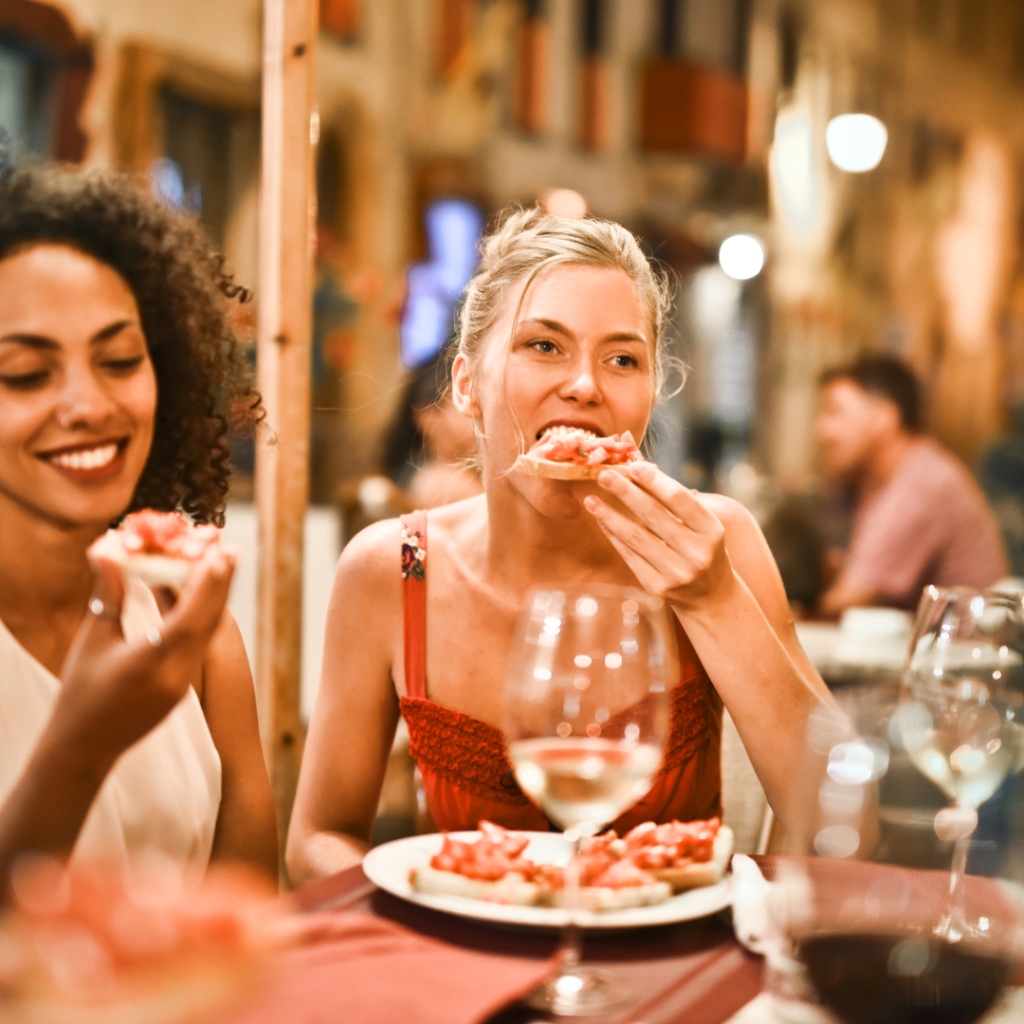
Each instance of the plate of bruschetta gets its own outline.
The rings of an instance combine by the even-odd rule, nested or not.
[[[510,831],[483,821],[479,830],[414,836],[384,844],[369,851],[362,864],[365,873],[376,886],[404,900],[444,912],[499,925],[558,928],[567,924],[565,873],[570,857],[570,843],[561,833]],[[585,842],[581,853],[577,921],[586,930],[609,930],[653,926],[700,918],[716,913],[731,904],[731,883],[727,869],[733,846],[733,833],[716,819],[698,822],[642,823],[621,838],[612,830]]]

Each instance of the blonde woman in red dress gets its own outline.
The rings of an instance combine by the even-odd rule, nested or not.
[[[808,712],[828,699],[827,691],[798,643],[778,571],[753,517],[725,496],[692,493],[647,463],[591,481],[561,481],[510,471],[517,457],[554,425],[579,426],[602,436],[628,431],[643,438],[663,380],[662,328],[667,296],[632,234],[613,222],[559,219],[534,209],[512,213],[483,244],[481,265],[466,291],[452,376],[452,400],[477,429],[485,494],[445,507],[374,525],[351,540],[340,561],[330,604],[321,686],[313,716],[288,841],[288,868],[294,883],[322,877],[358,862],[365,852],[398,719],[404,716],[434,822],[441,829],[475,828],[482,817],[516,828],[547,829],[548,823],[515,785],[500,733],[504,671],[521,602],[531,587],[551,582],[638,585],[669,600],[679,624],[681,677],[673,692],[672,733],[662,768],[652,791],[615,823],[621,829],[643,820],[700,819],[720,813],[720,740],[723,703],[728,708],[774,810],[786,820]]]

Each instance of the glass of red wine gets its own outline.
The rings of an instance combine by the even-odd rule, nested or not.
[[[661,600],[637,589],[592,585],[580,588],[552,587],[531,591],[524,602],[508,665],[504,715],[509,754],[520,786],[555,826],[564,830],[569,845],[562,902],[567,913],[556,971],[529,1000],[531,1005],[563,1016],[601,1013],[629,996],[615,980],[581,965],[581,938],[577,914],[580,846],[647,793],[660,766],[669,727],[669,691],[678,679],[677,652],[670,613]]]
[[[803,966],[803,978],[820,1001],[844,1024],[971,1024],[994,1006],[1017,967],[1022,913],[1019,889],[1005,883],[1018,867],[1015,830],[995,827],[1001,808],[992,810],[989,847],[1002,847],[988,862],[989,876],[971,875],[962,880],[962,907],[978,928],[954,936],[941,927],[949,905],[949,861],[955,839],[944,825],[949,796],[917,768],[918,751],[908,751],[902,738],[896,686],[853,687],[837,696],[838,709],[821,710],[809,722],[806,765],[788,838],[790,856],[779,859],[779,873],[801,897],[789,899],[783,928],[793,956]]]

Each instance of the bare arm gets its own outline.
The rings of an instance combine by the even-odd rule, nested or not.
[[[203,654],[226,606],[235,559],[234,553],[224,549],[210,551],[194,572],[176,604],[165,617],[156,646],[145,638],[129,643],[123,638],[118,613],[124,595],[119,569],[104,558],[93,558],[96,581],[93,598],[101,601],[100,614],[90,611],[78,632],[61,671],[62,687],[51,715],[25,770],[0,809],[0,878],[6,879],[13,860],[24,851],[38,851],[63,857],[69,854],[96,795],[118,757],[164,719],[180,700],[200,671]]]
[[[328,611],[321,682],[310,726],[287,843],[286,861],[290,878],[295,885],[322,878],[360,862],[366,850],[399,714],[391,672],[394,638],[401,635],[400,541],[397,521],[376,524],[356,536],[346,548],[339,563]]]
[[[697,497],[648,464],[633,470],[630,481],[620,474],[603,474],[599,483],[630,508],[638,523],[618,513],[601,500],[588,498],[586,504],[645,589],[668,599],[731,714],[772,807],[784,823],[795,798],[792,785],[803,765],[807,714],[830,699],[828,691],[799,645],[778,571],[756,523],[738,504],[716,496]]]
[[[203,711],[222,764],[222,794],[211,859],[248,863],[265,874],[276,884],[279,876],[276,814],[268,775],[261,748],[254,687],[247,657],[238,627],[231,613],[226,611],[209,645],[203,667]]]

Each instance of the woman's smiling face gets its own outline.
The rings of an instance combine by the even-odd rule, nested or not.
[[[0,516],[6,506],[64,526],[93,524],[100,528],[127,509],[151,448],[157,403],[157,384],[134,296],[124,279],[110,267],[68,246],[46,243],[23,250],[0,261]]]
[[[643,436],[655,399],[654,345],[651,330],[629,276],[622,270],[569,264],[557,266],[541,274],[527,288],[516,320],[516,292],[490,331],[473,376],[474,411],[481,425],[486,469],[500,475],[509,469],[522,450],[531,447],[551,426],[564,425],[582,428],[602,436],[629,430],[638,440]],[[543,512],[560,517],[580,514],[574,491],[582,486],[511,474],[508,479],[535,504],[543,494]]]

